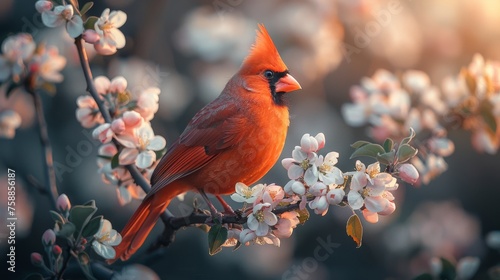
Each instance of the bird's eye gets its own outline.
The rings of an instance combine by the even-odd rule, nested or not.
[[[274,76],[274,72],[270,70],[266,70],[264,73],[265,78],[270,79],[272,79]]]

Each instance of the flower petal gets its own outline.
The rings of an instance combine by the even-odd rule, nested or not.
[[[101,256],[106,259],[111,259],[115,258],[116,253],[113,247],[102,244],[96,241],[92,241],[92,246],[95,252]]]
[[[268,212],[264,212],[264,221],[267,225],[272,226],[274,226],[278,221],[277,217],[273,212],[269,211]]]
[[[351,190],[348,194],[348,202],[351,207],[355,210],[359,209],[363,206],[364,202],[364,201],[362,197],[357,191]]]
[[[110,87],[111,83],[109,79],[107,77],[103,76],[99,76],[94,79],[94,83],[96,88],[96,90],[99,94],[103,95],[107,93]]]
[[[368,210],[372,212],[379,212],[385,209],[386,208],[389,201],[381,196],[369,196],[371,197],[366,197],[365,201],[365,205]]]
[[[152,151],[144,151],[140,153],[139,154],[135,161],[136,166],[144,169],[150,167],[156,159],[156,154]]]
[[[377,213],[369,211],[368,209],[364,209],[362,212],[365,219],[367,221],[371,223],[377,223],[379,219]]]
[[[60,14],[58,14],[53,11],[49,11],[42,13],[41,18],[42,16],[42,22],[48,27],[55,27],[63,25],[66,22],[65,19],[60,16]]]
[[[126,43],[126,40],[124,34],[118,29],[111,29],[108,34],[113,39],[114,45],[117,49],[120,49],[124,47]]]
[[[122,11],[118,10],[120,11],[114,11],[109,14],[109,20],[113,25],[113,27],[118,28],[120,28],[126,22],[127,18],[127,14]]]
[[[139,152],[137,149],[133,148],[124,148],[120,154],[119,157],[119,163],[120,165],[124,165],[133,164],[136,160],[139,154]]]
[[[75,15],[71,20],[67,21],[66,26],[66,28],[69,34],[72,38],[75,38],[82,34],[84,30],[83,23],[83,21],[81,17],[77,15]]]
[[[287,174],[290,179],[295,180],[301,177],[304,173],[304,172],[303,168],[297,165],[292,165],[288,170]]]
[[[149,143],[146,148],[150,150],[157,151],[159,151],[163,149],[166,145],[166,140],[161,136],[155,136],[149,140]]]

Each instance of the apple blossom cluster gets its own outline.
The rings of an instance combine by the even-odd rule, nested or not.
[[[36,2],[35,6],[38,12],[41,13],[42,21],[46,27],[52,27],[65,26],[67,32],[72,38],[76,38],[80,36],[88,43],[92,44],[97,52],[102,55],[110,55],[116,53],[117,49],[121,49],[125,46],[126,40],[124,35],[118,28],[122,27],[127,19],[127,15],[121,11],[111,11],[107,8],[103,11],[100,17],[92,16],[86,17],[85,14],[93,6],[93,2],[88,2],[80,9],[77,1],[54,0],[50,1],[42,0]]]
[[[162,136],[155,135],[150,123],[158,109],[158,102],[160,89],[155,87],[146,88],[134,93],[127,90],[127,80],[120,76],[110,80],[106,77],[100,76],[94,79],[96,90],[113,119],[111,123],[105,123],[95,100],[89,95],[80,96],[77,100],[76,118],[84,128],[95,128],[92,134],[94,138],[99,140],[102,144],[99,149],[97,163],[104,182],[118,186],[117,191],[119,200],[122,205],[130,202],[132,198],[141,200],[145,195],[144,191],[135,184],[129,172],[124,166],[132,164],[136,166],[145,177],[149,179],[156,164],[165,150],[166,142]]]
[[[414,166],[407,162],[418,152],[408,144],[414,136],[414,131],[411,135],[403,140],[397,149],[392,145],[386,144],[387,151],[381,146],[367,142],[358,142],[352,145],[357,149],[353,156],[361,155],[372,156],[372,150],[374,157],[388,155],[386,160],[381,160],[391,172],[382,171],[379,160],[367,167],[360,161],[356,161],[355,171],[344,172],[335,166],[338,161],[339,153],[331,152],[324,156],[317,153],[325,146],[325,138],[322,132],[313,137],[306,133],[301,139],[300,146],[296,146],[292,152],[292,157],[283,159],[282,164],[287,171],[290,181],[283,187],[273,184],[267,185],[259,184],[253,187],[246,186],[242,183],[237,183],[235,187],[235,193],[230,196],[235,202],[244,203],[242,210],[243,216],[247,216],[246,229],[232,228],[228,230],[228,238],[224,246],[233,246],[239,242],[247,245],[251,243],[280,245],[280,238],[289,238],[297,225],[305,222],[309,216],[307,207],[319,215],[325,215],[331,205],[348,206],[354,211],[361,211],[367,222],[377,223],[380,215],[390,215],[397,209],[392,192],[398,188],[397,178],[413,184],[418,180],[419,173]]]
[[[58,49],[54,46],[48,46],[44,44],[36,44],[31,35],[26,33],[20,33],[8,37],[4,40],[1,46],[2,53],[0,56],[0,85],[6,85],[6,90],[7,97],[12,93],[15,88],[23,87],[32,90],[39,88],[47,89],[52,87],[51,83],[57,83],[62,81],[63,77],[60,72],[66,64],[66,59],[59,55]],[[15,131],[21,124],[21,118],[19,114],[11,109],[6,109],[2,108],[0,112],[0,137],[12,139],[15,135]]]
[[[56,204],[57,211],[50,211],[50,214],[55,224],[53,229],[47,229],[42,236],[42,243],[46,252],[47,265],[42,254],[34,251],[31,255],[31,261],[34,266],[41,268],[44,275],[53,278],[57,278],[64,273],[65,265],[62,264],[66,262],[75,255],[81,266],[87,267],[89,258],[86,252],[87,248],[92,247],[97,254],[106,259],[113,259],[116,253],[113,247],[121,243],[122,237],[116,230],[112,229],[111,223],[101,216],[93,216],[97,210],[94,200],[82,205],[76,205],[72,207],[71,202],[65,194],[61,194],[57,199]],[[87,270],[81,269],[85,274]],[[68,253],[64,254],[63,249]],[[60,241],[64,240],[64,242],[56,242]]]
[[[477,53],[468,67],[462,69],[459,75],[455,77],[448,77],[443,80],[441,90],[437,87],[432,85],[427,74],[421,71],[409,70],[397,75],[384,70],[377,70],[373,76],[363,78],[360,85],[352,87],[350,93],[353,103],[345,104],[342,108],[342,113],[347,123],[352,126],[361,126],[368,125],[368,133],[374,140],[381,142],[388,138],[399,139],[403,137],[401,133],[411,127],[421,135],[429,135],[426,139],[422,139],[419,148],[421,152],[419,156],[414,158],[412,162],[421,173],[421,181],[426,184],[436,176],[448,169],[444,158],[454,153],[454,143],[446,137],[449,130],[459,128],[471,131],[473,147],[480,152],[496,153],[500,144],[500,131],[496,128],[500,122],[500,62],[486,61]]]

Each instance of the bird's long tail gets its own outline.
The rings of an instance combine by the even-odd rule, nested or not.
[[[172,199],[181,193],[177,187],[172,185],[167,185],[158,192],[145,198],[124,228],[121,233],[122,237],[122,241],[119,245],[115,247],[116,255],[114,259],[108,261],[109,265],[118,259],[125,260],[129,259],[141,246],[144,242],[160,216],[165,210]]]

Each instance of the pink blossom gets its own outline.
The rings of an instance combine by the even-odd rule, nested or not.
[[[47,9],[49,5],[45,4],[35,5],[40,8],[42,17],[42,22],[48,27],[55,27],[65,25],[67,31],[72,38],[78,37],[84,30],[83,21],[81,17],[74,13],[73,5],[62,5],[54,7],[54,10]]]
[[[417,170],[414,165],[409,163],[405,163],[400,166],[398,170],[399,170],[399,175],[403,181],[407,182],[411,184],[415,184],[418,180],[419,176],[419,174]]]
[[[71,208],[71,204],[69,199],[66,194],[61,194],[57,199],[56,203],[57,209],[61,212],[66,212],[70,210]]]
[[[30,63],[30,68],[32,73],[36,74],[38,78],[44,81],[57,83],[63,81],[64,77],[60,72],[66,65],[66,57],[59,55],[59,51],[57,47],[53,46],[47,46],[49,47],[40,48],[37,52],[33,57]]]
[[[101,143],[105,144],[110,142],[114,136],[114,134],[109,123],[104,123],[95,128],[92,134],[92,136],[96,139],[98,139]]]
[[[278,220],[276,216],[272,211],[271,204],[269,203],[259,203],[253,207],[253,213],[248,216],[247,224],[249,228],[254,231],[257,236],[265,236],[269,233],[270,227],[275,225]]]
[[[0,81],[4,81],[10,77],[15,81],[19,81],[20,76],[24,70],[28,60],[33,54],[35,50],[36,45],[31,35],[24,33],[19,34],[7,37],[3,42],[1,47],[2,51],[2,55],[0,57]]]
[[[93,44],[97,43],[100,39],[100,38],[99,34],[95,31],[90,29],[88,29],[84,31],[82,35],[82,39],[86,41],[85,42],[92,44]]]
[[[136,111],[139,112],[145,121],[149,121],[154,118],[154,114],[158,111],[159,105],[158,106],[159,99],[160,89],[156,87],[150,87],[141,91],[138,97],[137,102],[137,106]]]
[[[51,246],[55,243],[56,239],[56,237],[55,232],[51,229],[47,229],[42,236],[42,242],[44,245],[45,246]]]
[[[97,104],[93,98],[88,95],[78,97],[77,102],[78,108],[76,111],[76,118],[81,124],[84,128],[89,128],[93,127],[97,124],[102,124],[104,121],[100,112],[99,111]]]
[[[118,76],[114,78],[110,81],[107,77],[103,76],[99,76],[94,79],[94,83],[96,88],[96,90],[99,94],[103,95],[111,93],[121,93],[125,91],[127,87],[127,81],[124,77],[120,76]]]
[[[42,255],[36,252],[35,252],[30,255],[31,262],[34,266],[39,267],[43,265],[44,263],[44,261]]]
[[[156,156],[155,151],[160,151],[165,148],[166,142],[162,136],[155,136],[150,124],[145,122],[141,127],[135,129],[133,135],[121,135],[117,136],[117,139],[124,147],[119,157],[119,161],[121,165],[125,165],[135,163],[138,168],[149,168],[156,160]]]
[[[299,224],[298,213],[294,211],[289,211],[291,212],[286,212],[281,214],[279,219],[277,223],[274,227],[275,227],[275,230],[273,230],[273,233],[276,237],[281,238],[289,238],[293,232],[293,229]]]
[[[94,46],[97,52],[103,55],[110,55],[116,52],[116,50],[124,47],[126,42],[125,36],[123,34],[119,29],[127,20],[127,16],[124,12],[120,11],[115,11],[111,12],[108,8],[103,11],[100,18],[96,22],[94,28],[96,32],[99,36],[99,40],[95,42]]]
[[[270,203],[272,208],[276,207],[282,200],[284,198],[285,194],[285,193],[282,187],[272,184],[268,185],[265,185],[254,204],[255,205],[259,202],[261,201],[265,203]]]

